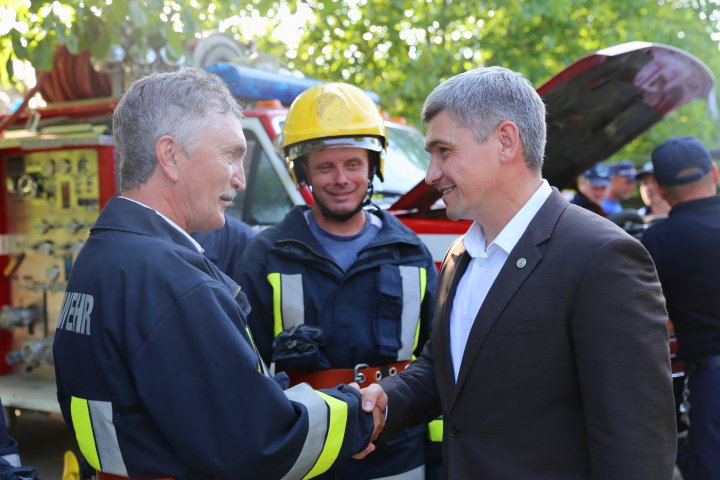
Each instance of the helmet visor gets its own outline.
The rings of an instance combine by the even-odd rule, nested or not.
[[[376,137],[363,136],[361,137],[330,137],[311,140],[287,147],[287,155],[291,161],[312,152],[326,149],[341,148],[359,148],[377,152],[381,152],[384,148],[382,140]]]

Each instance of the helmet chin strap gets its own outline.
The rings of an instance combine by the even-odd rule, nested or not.
[[[355,209],[350,212],[342,214],[338,214],[331,211],[321,202],[315,197],[315,202],[323,216],[341,222],[346,222],[352,218],[366,206],[371,204],[371,200],[373,193],[373,185],[371,180],[368,183],[367,193],[365,197]]]

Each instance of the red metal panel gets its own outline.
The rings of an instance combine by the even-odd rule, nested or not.
[[[7,192],[5,160],[8,154],[13,153],[9,150],[0,155],[0,238],[8,234],[7,221],[7,203],[6,205]],[[10,261],[10,256],[0,248],[0,283],[0,308],[11,303],[10,293],[11,289],[10,279],[10,275],[5,276],[4,272]],[[11,373],[12,368],[5,360],[6,354],[13,349],[12,330],[0,329],[0,375]]]
[[[100,196],[99,201],[99,206],[101,210],[111,197],[119,193],[119,180],[118,169],[115,162],[115,151],[114,146],[97,146],[98,156],[98,168]]]

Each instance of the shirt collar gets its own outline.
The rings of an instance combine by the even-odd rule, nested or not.
[[[536,191],[523,206],[504,227],[492,243],[486,247],[486,239],[480,225],[473,221],[473,223],[463,239],[463,243],[468,253],[473,258],[489,254],[496,248],[501,248],[507,255],[511,252],[522,236],[530,223],[552,192],[552,189],[544,178],[541,184]]]
[[[198,242],[183,229],[163,214],[139,201],[127,197],[121,196],[119,197],[130,201],[140,205],[153,211],[162,218],[170,224],[170,225],[181,233],[194,245],[198,252],[202,253],[205,251]]]

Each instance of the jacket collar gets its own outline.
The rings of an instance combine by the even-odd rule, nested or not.
[[[118,197],[114,197],[109,200],[91,229],[91,232],[95,231],[110,230],[121,231],[141,235],[157,237],[192,249],[197,252],[196,247],[188,237],[179,231],[153,210],[134,201]]]

